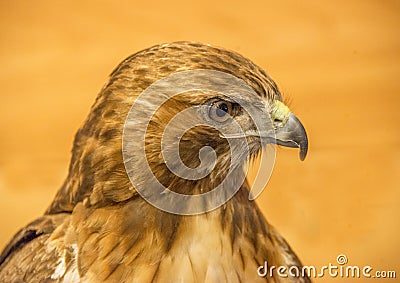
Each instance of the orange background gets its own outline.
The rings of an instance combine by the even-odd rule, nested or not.
[[[90,1],[1,1],[0,8],[0,207],[0,247],[4,246],[16,230],[42,214],[66,176],[73,137],[110,72],[125,56],[155,44],[180,40],[190,40],[214,44],[238,51],[265,69],[277,82],[283,93],[291,99],[291,107],[306,127],[310,141],[309,155],[305,162],[298,161],[298,151],[287,149],[279,149],[274,172],[267,188],[258,200],[266,216],[281,232],[306,264],[320,266],[336,262],[336,255],[344,253],[352,265],[370,265],[376,270],[395,270],[400,278],[400,220],[400,188],[399,184],[400,162],[399,92],[400,88],[400,1],[265,1],[219,2],[206,0],[193,5],[187,1],[176,2]],[[324,277],[316,282],[342,282],[346,280]],[[387,279],[373,282],[396,282]]]

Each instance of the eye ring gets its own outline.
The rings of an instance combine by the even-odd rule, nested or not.
[[[232,117],[233,108],[232,103],[225,101],[221,100],[213,103],[212,104],[209,111],[209,117],[215,121],[219,122],[220,123],[226,122],[228,120]]]

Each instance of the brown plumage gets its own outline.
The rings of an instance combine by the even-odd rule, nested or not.
[[[283,99],[276,85],[266,73],[249,60],[236,53],[208,45],[185,42],[178,42],[152,47],[128,57],[113,71],[108,81],[98,96],[84,125],[76,134],[68,176],[52,203],[44,215],[19,231],[0,256],[0,282],[7,282],[309,282],[308,278],[280,278],[276,275],[263,278],[257,275],[257,267],[268,261],[268,265],[301,266],[300,262],[287,243],[272,226],[268,224],[254,201],[248,201],[249,188],[247,182],[243,183],[234,197],[222,206],[207,213],[190,216],[175,215],[156,208],[144,200],[133,188],[124,166],[122,151],[122,137],[125,120],[132,105],[138,95],[154,82],[178,71],[204,69],[221,71],[238,77],[251,87],[268,107]],[[217,133],[200,127],[186,133],[186,137],[181,140],[180,149],[182,160],[194,169],[199,164],[198,151],[204,145],[212,146],[218,155],[216,168],[209,176],[197,181],[183,179],[171,174],[160,156],[160,134],[168,121],[177,113],[186,107],[205,104],[214,98],[214,94],[197,92],[178,95],[158,111],[150,124],[146,137],[147,153],[151,168],[158,180],[172,191],[188,194],[195,194],[213,189],[226,175],[227,167],[233,165],[222,160],[226,157],[227,141]],[[300,123],[296,120],[297,129],[284,132],[281,141],[277,135],[276,143],[292,147],[299,146],[304,158],[307,147],[306,136]],[[262,147],[256,137],[249,137],[251,154],[256,154]],[[247,125],[246,114],[238,110],[233,117],[242,125]],[[287,127],[288,120],[282,119],[274,122],[279,130]],[[232,164],[239,167],[243,164]]]

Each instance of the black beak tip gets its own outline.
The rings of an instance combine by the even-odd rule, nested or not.
[[[306,139],[302,142],[299,144],[300,151],[299,154],[301,162],[302,161],[304,161],[307,155],[308,149],[308,140],[306,136]]]
[[[299,156],[300,154],[300,160],[303,161],[305,160],[307,154],[307,150],[301,150]]]

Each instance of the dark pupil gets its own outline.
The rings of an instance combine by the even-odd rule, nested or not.
[[[222,117],[225,116],[229,109],[228,110],[228,105],[225,103],[221,103],[223,104],[219,104],[217,109],[216,110],[216,114],[218,117]]]

